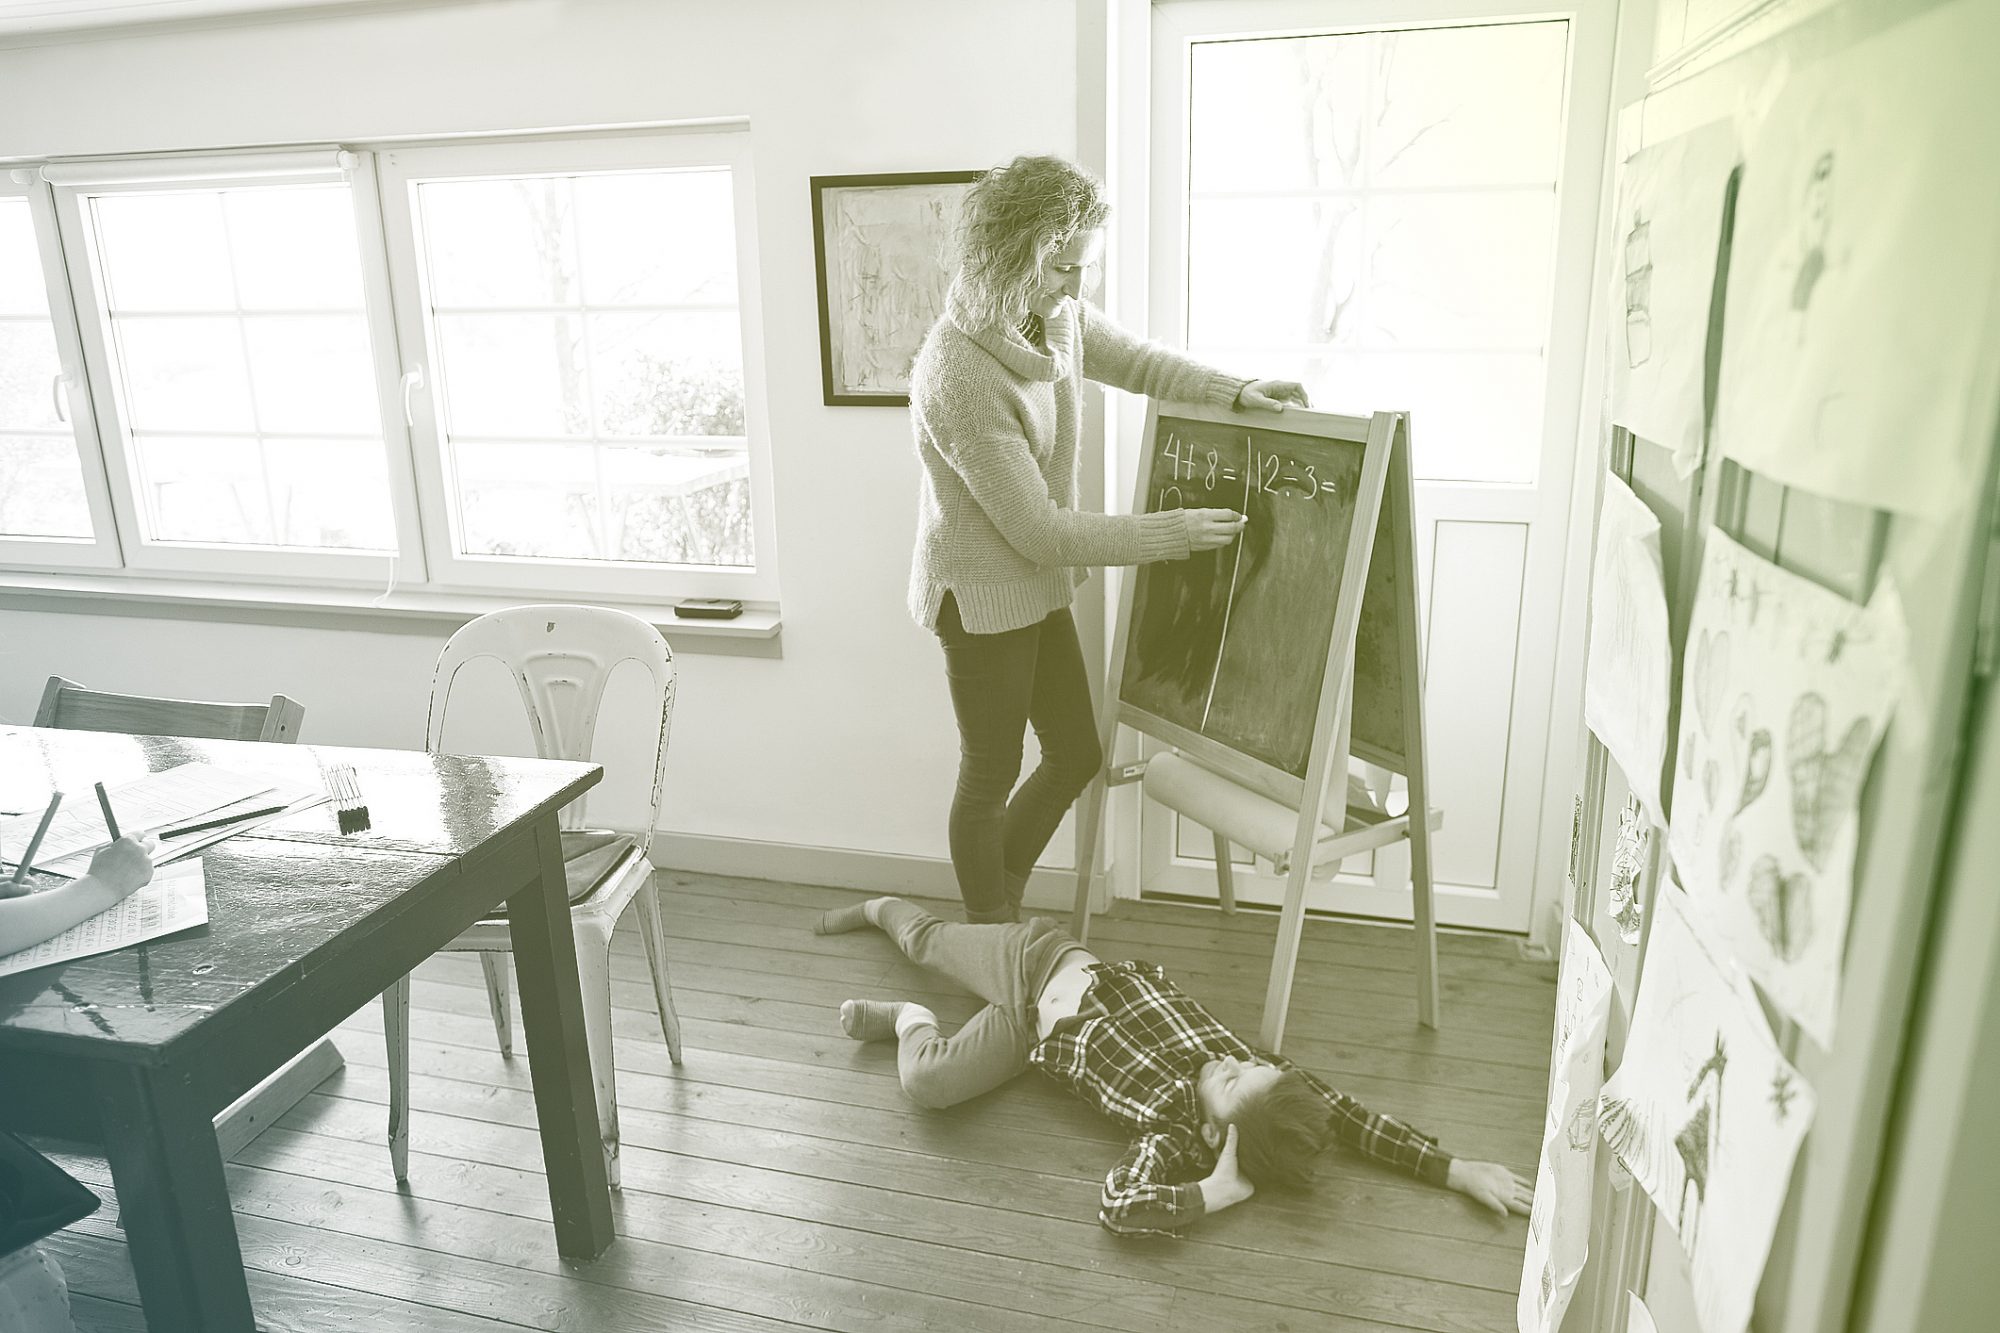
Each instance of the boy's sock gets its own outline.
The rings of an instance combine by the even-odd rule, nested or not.
[[[894,1019],[894,1033],[898,1039],[905,1037],[913,1029],[917,1027],[928,1026],[934,1029],[939,1025],[935,1014],[925,1006],[912,1002],[903,1002],[897,1006],[898,1011]]]
[[[817,935],[830,935],[850,932],[874,923],[868,909],[874,900],[870,899],[846,907],[825,911],[813,929]]]
[[[841,1003],[839,1014],[841,1027],[850,1038],[863,1042],[885,1040],[898,1035],[901,1015],[905,1009],[914,1007],[903,1002],[851,999]]]

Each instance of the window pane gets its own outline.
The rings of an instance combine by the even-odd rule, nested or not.
[[[1297,375],[1321,406],[1338,411],[1411,410],[1416,474],[1423,479],[1531,482],[1539,466],[1558,167],[1567,58],[1567,25],[1558,21],[1197,43],[1191,56],[1187,340],[1244,373]]]
[[[147,540],[228,545],[267,544],[304,549],[392,550],[396,547],[376,380],[369,341],[350,193],[344,186],[246,186],[165,193],[138,192],[90,196],[131,469]]]
[[[576,316],[508,315],[447,315],[436,320],[449,433],[453,435],[560,436],[584,435],[590,430],[581,322]]]
[[[135,431],[188,430],[254,430],[255,421],[239,321],[231,317],[126,317],[114,319],[129,425]]]
[[[0,316],[17,315],[44,316],[48,314],[45,283],[28,200],[20,198],[0,198]]]
[[[52,325],[47,319],[0,317],[0,429],[23,429],[64,430],[57,413],[54,382],[61,369]]]
[[[55,383],[61,369],[32,218],[27,199],[0,198],[0,537],[89,538],[92,533],[80,459],[69,428],[60,421],[55,401]]]
[[[88,538],[93,534],[74,441],[66,438],[0,435],[0,536],[39,538]]]
[[[732,176],[724,167],[495,180],[419,182],[415,188],[443,415],[457,508],[456,539],[462,554],[750,567],[753,561]],[[633,444],[641,438],[683,437],[682,444]]]
[[[1193,47],[1189,86],[1197,111],[1190,125],[1190,184],[1195,191],[1345,189],[1537,182],[1555,179],[1567,53],[1565,23],[1541,22],[1356,34],[1201,42]]]
[[[753,561],[748,501],[747,458],[740,449],[700,450],[664,447],[517,444],[475,442],[458,444],[454,450],[461,506],[462,544],[467,554],[715,565],[749,567]]]
[[[568,305],[578,298],[570,182],[562,178],[422,182],[416,188],[431,298],[437,308]]]
[[[219,192],[105,195],[92,199],[106,301],[116,311],[221,311],[235,309],[237,301]]]
[[[143,482],[142,505],[150,515],[156,540],[216,544],[269,544],[323,549],[386,550],[393,548],[394,534],[386,513],[368,500],[387,488],[385,455],[381,441],[331,440],[260,441],[248,437],[140,437],[136,442]]]
[[[238,300],[246,310],[317,310],[358,308],[362,283],[350,192],[342,188],[321,186],[234,191],[225,197],[230,239],[233,243]]]
[[[1246,344],[1328,344],[1367,347],[1540,349],[1548,319],[1550,243],[1554,232],[1554,192],[1534,189],[1476,196],[1397,195],[1304,199],[1203,199],[1190,206],[1189,320],[1202,340]]]
[[[745,432],[739,327],[734,312],[590,316],[591,352],[601,431],[617,435],[741,436]]]
[[[588,261],[583,267],[583,298],[592,304],[736,303],[735,228],[730,173],[721,169],[582,177],[576,180],[576,206],[581,248]]]
[[[259,428],[269,432],[379,435],[381,424],[370,361],[370,349],[365,319],[358,315],[320,317],[246,316],[243,327]]]

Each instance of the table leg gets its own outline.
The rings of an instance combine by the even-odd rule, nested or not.
[[[564,1257],[589,1260],[601,1254],[615,1238],[606,1168],[601,1142],[557,819],[552,811],[538,821],[534,836],[540,871],[536,882],[508,899],[510,928],[527,1050],[559,1250]]]
[[[213,1119],[169,1073],[136,1065],[101,1066],[94,1075],[95,1093],[122,1221],[149,1328],[200,1330],[204,1333],[254,1333],[254,1321]]]

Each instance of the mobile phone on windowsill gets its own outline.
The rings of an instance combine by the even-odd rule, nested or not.
[[[675,617],[689,619],[733,619],[741,615],[744,606],[740,600],[699,598],[682,600],[674,605]]]

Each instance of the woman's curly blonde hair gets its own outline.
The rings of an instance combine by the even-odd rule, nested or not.
[[[959,228],[960,262],[953,289],[957,303],[974,326],[1014,323],[1027,311],[1038,284],[1040,262],[1080,232],[1103,225],[1109,210],[1102,183],[1077,165],[1057,156],[1022,156],[983,175],[966,196]]]

